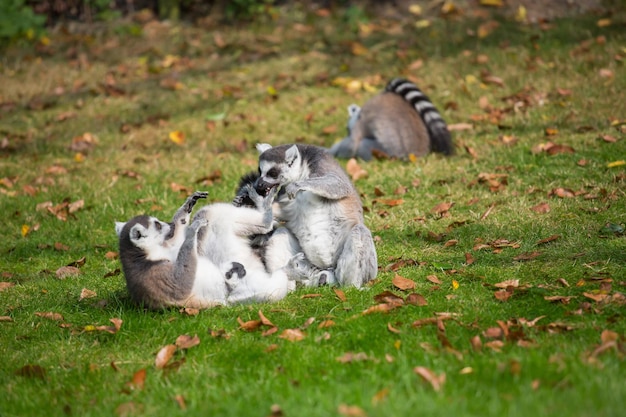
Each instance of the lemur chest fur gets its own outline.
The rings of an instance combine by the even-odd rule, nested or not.
[[[285,198],[281,201],[281,213],[286,226],[295,235],[312,263],[321,268],[329,268],[334,265],[345,239],[337,239],[338,236],[347,236],[350,230],[357,222],[344,201],[329,200],[308,191],[301,191],[292,201]]]

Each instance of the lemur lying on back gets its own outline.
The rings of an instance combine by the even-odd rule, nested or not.
[[[377,256],[371,233],[364,223],[362,206],[358,193],[344,171],[325,149],[309,145],[284,145],[273,147],[267,144],[260,144],[256,146],[260,153],[259,162],[259,175],[255,182],[255,188],[259,194],[266,194],[275,188],[282,187],[276,199],[279,209],[274,214],[296,238],[304,252],[294,264],[307,271],[305,264],[308,260],[314,269],[327,270],[327,276],[317,274],[313,279],[309,273],[309,284],[316,285],[315,279],[326,280],[329,284],[350,285],[360,287],[377,276]]]
[[[203,207],[194,217],[193,222],[189,226],[190,214],[198,199],[207,197],[207,193],[195,192],[176,213],[171,223],[164,223],[153,217],[138,216],[125,223],[116,223],[116,231],[120,239],[120,256],[129,292],[135,302],[152,309],[174,306],[204,308],[216,305],[255,301],[274,301],[283,298],[293,285],[289,278],[302,279],[296,270],[290,269],[288,243],[282,234],[278,234],[266,243],[270,273],[247,243],[250,234],[265,233],[270,230],[272,221],[271,208],[274,192],[263,199],[250,186],[248,192],[255,208],[238,207],[225,203],[216,203]]]
[[[396,78],[388,83],[384,92],[371,98],[360,108],[356,103],[349,106],[348,136],[330,148],[330,152],[334,157],[345,158],[358,157],[366,161],[372,158],[372,152],[378,151],[391,157],[406,158],[411,154],[422,157],[431,151],[450,155],[454,153],[454,147],[446,123],[431,101],[416,85],[404,79]]]

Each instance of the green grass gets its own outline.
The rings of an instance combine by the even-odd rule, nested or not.
[[[626,87],[624,22],[615,18],[611,26],[599,28],[594,16],[554,22],[549,30],[505,21],[484,39],[467,35],[484,22],[471,20],[435,21],[430,28],[417,30],[411,21],[380,21],[371,36],[358,35],[337,15],[324,18],[288,9],[280,19],[267,25],[201,27],[153,25],[136,38],[121,30],[94,36],[55,34],[45,50],[15,49],[7,51],[0,66],[1,205],[4,231],[0,249],[0,280],[16,284],[0,292],[0,326],[2,349],[0,415],[271,415],[274,403],[288,416],[510,415],[615,416],[622,414],[624,396],[624,287],[626,280],[626,241],[623,234],[600,232],[605,223],[626,224],[625,167],[607,165],[626,158]],[[230,201],[240,175],[256,167],[255,142],[278,143],[299,141],[328,146],[343,135],[348,104],[364,102],[373,92],[347,92],[332,82],[340,76],[372,83],[377,91],[396,75],[412,76],[442,110],[449,124],[473,123],[474,129],[454,132],[458,155],[447,159],[434,154],[414,162],[382,161],[361,164],[369,176],[356,182],[366,209],[366,222],[375,236],[381,270],[376,282],[366,290],[344,289],[347,301],[341,301],[331,288],[298,290],[276,304],[210,309],[191,317],[176,310],[145,312],[130,303],[118,260],[106,256],[118,250],[113,223],[146,212],[167,220],[185,198],[172,184],[210,192],[209,201]],[[387,313],[362,314],[384,290],[407,296],[392,285],[395,273],[414,281],[427,306],[404,305]],[[157,352],[182,334],[199,335],[201,345],[176,353],[171,367],[162,371],[154,365]],[[238,320],[256,320],[260,309],[280,330],[268,336],[239,329]],[[83,201],[85,206],[61,221],[37,204]],[[69,148],[73,138],[88,132],[98,139],[81,162]],[[446,378],[439,392],[413,371],[420,365]],[[516,278],[521,284],[505,302],[495,299],[496,284]],[[439,313],[455,314],[438,333],[437,325],[412,326],[413,322]],[[498,349],[484,333],[499,322],[511,332]],[[56,269],[85,257],[79,276],[56,279]],[[572,147],[575,152],[552,155],[532,150],[547,141]],[[293,342],[278,337],[284,330],[303,327],[314,316],[301,341]],[[89,331],[93,326],[110,325],[111,317],[124,320],[119,332]],[[490,174],[507,175],[496,191],[478,179]],[[366,359],[346,364],[336,360],[349,352],[366,354]],[[481,71],[502,78],[503,86],[481,82]],[[167,139],[170,131],[183,131],[186,142],[180,146]],[[431,210],[441,202],[455,203],[443,218]],[[505,239],[515,247],[477,249],[500,239]],[[575,191],[576,197],[559,198],[552,191],[561,187]],[[170,76],[185,86],[175,91],[161,85]],[[131,385],[134,373],[146,369],[143,387]],[[573,296],[568,303],[546,301],[545,296]],[[58,312],[64,319],[56,322],[35,313]],[[351,53],[355,40],[367,49],[366,55]],[[390,207],[375,199],[401,199],[404,203]],[[82,288],[96,292],[97,297],[80,300]],[[531,208],[547,202],[551,211],[540,214]],[[539,252],[532,260],[514,261],[520,254]],[[495,111],[487,112],[478,105],[483,96]],[[473,349],[471,339],[479,335],[483,349]],[[515,136],[515,144],[504,145],[501,135]],[[559,130],[554,137],[545,137],[547,127]],[[333,320],[333,327],[318,328],[323,320]],[[553,235],[560,237],[543,245],[538,242]],[[409,69],[418,58],[424,61],[420,68]],[[603,134],[618,139],[613,143],[600,139]],[[74,116],[59,122],[59,115],[69,112]],[[519,323],[541,317],[533,326]],[[398,259],[410,263],[391,269]],[[593,353],[605,341],[606,352]],[[617,334],[615,348],[606,341]],[[605,302],[588,298],[605,294]],[[211,336],[222,329],[228,337]],[[435,274],[441,285],[426,279]],[[226,45],[214,40],[218,31]],[[407,193],[394,194],[401,185]]]

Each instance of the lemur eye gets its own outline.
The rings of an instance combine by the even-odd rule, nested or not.
[[[267,173],[267,177],[272,178],[270,179],[275,179],[277,178],[279,174],[279,170],[276,168],[271,168]]]
[[[162,227],[161,223],[157,221],[155,221],[155,227],[157,231],[161,231]]]

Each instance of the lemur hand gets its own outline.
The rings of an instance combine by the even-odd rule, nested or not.
[[[185,203],[184,207],[187,212],[187,213],[191,213],[193,208],[199,199],[204,199],[208,197],[208,192],[206,192],[196,191],[189,197]]]
[[[290,183],[285,186],[285,191],[289,199],[294,199],[299,191],[301,191],[301,187],[300,183],[296,182],[292,182],[294,183]]]

